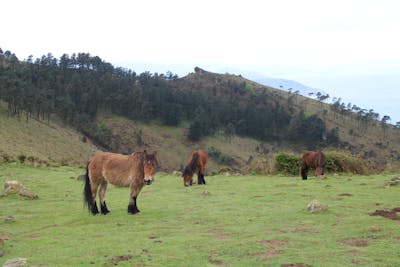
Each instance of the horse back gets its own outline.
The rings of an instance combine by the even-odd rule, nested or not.
[[[323,153],[319,151],[310,151],[303,154],[302,161],[303,165],[307,165],[311,167],[315,167],[324,166],[325,164],[325,157]]]
[[[89,164],[89,168],[91,179],[104,179],[109,182],[117,186],[129,186],[131,183],[134,176],[144,175],[140,173],[140,169],[139,160],[136,159],[135,155],[125,155],[107,152],[99,152],[93,156]]]
[[[207,164],[208,160],[208,155],[206,151],[201,149],[200,148],[197,152],[199,157],[200,165],[201,163],[204,167]]]

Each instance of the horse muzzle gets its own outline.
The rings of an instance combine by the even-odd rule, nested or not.
[[[145,186],[146,185],[151,185],[153,183],[154,179],[151,177],[152,178],[144,179]]]

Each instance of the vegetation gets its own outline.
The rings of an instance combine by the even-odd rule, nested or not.
[[[196,67],[194,72],[180,78],[170,72],[163,74],[146,72],[138,74],[131,70],[115,67],[96,56],[87,53],[65,54],[58,59],[49,54],[35,60],[31,56],[21,62],[10,50],[3,53],[0,48],[0,119],[13,126],[13,132],[6,128],[0,128],[0,154],[0,161],[22,161],[26,163],[42,161],[37,165],[68,164],[85,161],[90,153],[81,146],[90,147],[92,152],[98,149],[126,153],[139,149],[153,149],[165,154],[162,162],[164,170],[173,171],[186,162],[182,159],[197,147],[209,148],[214,147],[219,154],[212,159],[216,165],[228,165],[239,172],[253,173],[259,169],[271,174],[272,158],[281,151],[303,152],[307,150],[325,150],[346,151],[355,157],[364,160],[377,171],[400,169],[400,127],[391,125],[389,115],[381,116],[372,110],[363,109],[350,103],[344,104],[340,98],[332,97],[332,104],[328,104],[329,95],[316,94],[316,99],[306,98],[296,92],[287,92],[260,85],[237,75],[211,73]],[[43,132],[55,127],[59,132],[60,138],[50,138]],[[61,150],[61,142],[63,152],[71,150],[64,158],[58,153],[53,153],[53,149]],[[23,123],[12,125],[11,118]],[[21,146],[19,142],[32,144],[32,149],[27,145]],[[25,135],[18,135],[18,126]],[[60,133],[63,129],[72,135]],[[265,162],[269,163],[267,167],[260,166]]]
[[[90,216],[82,204],[83,183],[75,179],[84,170],[67,167],[49,168],[34,168],[17,164],[4,165],[0,167],[0,185],[6,180],[17,180],[40,197],[35,200],[28,200],[16,195],[2,196],[0,204],[0,238],[5,239],[0,247],[4,254],[0,259],[0,265],[13,258],[27,258],[29,265],[40,266],[209,266],[217,265],[238,266],[278,266],[296,264],[315,266],[394,266],[398,264],[400,246],[397,221],[377,216],[369,216],[374,210],[393,209],[397,206],[400,187],[383,188],[384,182],[393,178],[388,175],[357,176],[341,175],[322,180],[311,177],[308,181],[278,176],[214,176],[207,178],[207,186],[182,187],[181,177],[157,175],[155,184],[144,188],[137,201],[142,212],[139,216],[129,216],[126,212],[129,189],[109,186],[106,200],[111,213],[106,216]],[[315,199],[328,206],[327,210],[317,213],[307,212],[307,204]],[[16,221],[5,221],[9,216],[13,216]]]
[[[215,81],[215,75],[197,68],[195,75],[204,80],[207,90],[201,90],[199,83],[194,84],[190,78],[180,79],[171,73],[166,75],[146,72],[138,75],[133,71],[115,67],[96,56],[85,53],[69,55],[65,54],[59,59],[54,58],[51,53],[35,60],[31,57],[22,62],[11,52],[7,51],[0,55],[0,96],[8,105],[8,114],[29,121],[32,116],[50,122],[52,114],[56,114],[66,123],[74,127],[107,149],[111,149],[111,130],[104,125],[98,125],[95,120],[100,110],[105,110],[138,121],[159,120],[164,125],[175,126],[186,120],[190,122],[188,137],[190,141],[197,141],[219,130],[225,130],[228,124],[231,132],[265,141],[284,140],[314,146],[315,142],[324,145],[323,134],[327,131],[323,121],[313,116],[307,118],[297,115],[293,123],[289,123],[294,114],[269,92],[241,79],[229,78]],[[213,87],[208,89],[208,82],[214,83]]]
[[[347,153],[334,151],[329,151],[324,153],[326,158],[326,163],[325,168],[326,172],[335,173],[344,173],[363,174],[365,175],[370,173],[373,171],[369,165],[367,161],[361,158],[353,156]],[[291,153],[281,152],[276,155],[276,165],[277,171],[284,174],[295,175],[299,175],[299,170],[301,166],[301,155],[296,155]]]

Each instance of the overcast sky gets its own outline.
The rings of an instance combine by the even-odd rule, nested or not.
[[[308,86],[321,89],[329,94],[367,109],[373,108],[378,114],[391,116],[393,123],[400,121],[400,50],[400,0],[281,0],[277,1],[259,0],[232,0],[228,1],[208,0],[148,0],[144,1],[120,0],[111,1],[69,0],[48,1],[40,0],[1,0],[0,5],[1,9],[0,22],[1,27],[0,46],[4,51],[11,50],[22,60],[33,54],[34,59],[50,52],[58,58],[64,53],[87,52],[115,65],[130,68],[139,73],[147,70],[153,72],[165,72],[169,70],[182,76],[192,71],[195,66],[217,72],[227,68],[251,71],[271,77],[295,80]]]

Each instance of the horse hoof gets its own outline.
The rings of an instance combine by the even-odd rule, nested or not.
[[[133,212],[128,212],[129,215],[140,215],[140,210],[139,212],[131,213]]]

